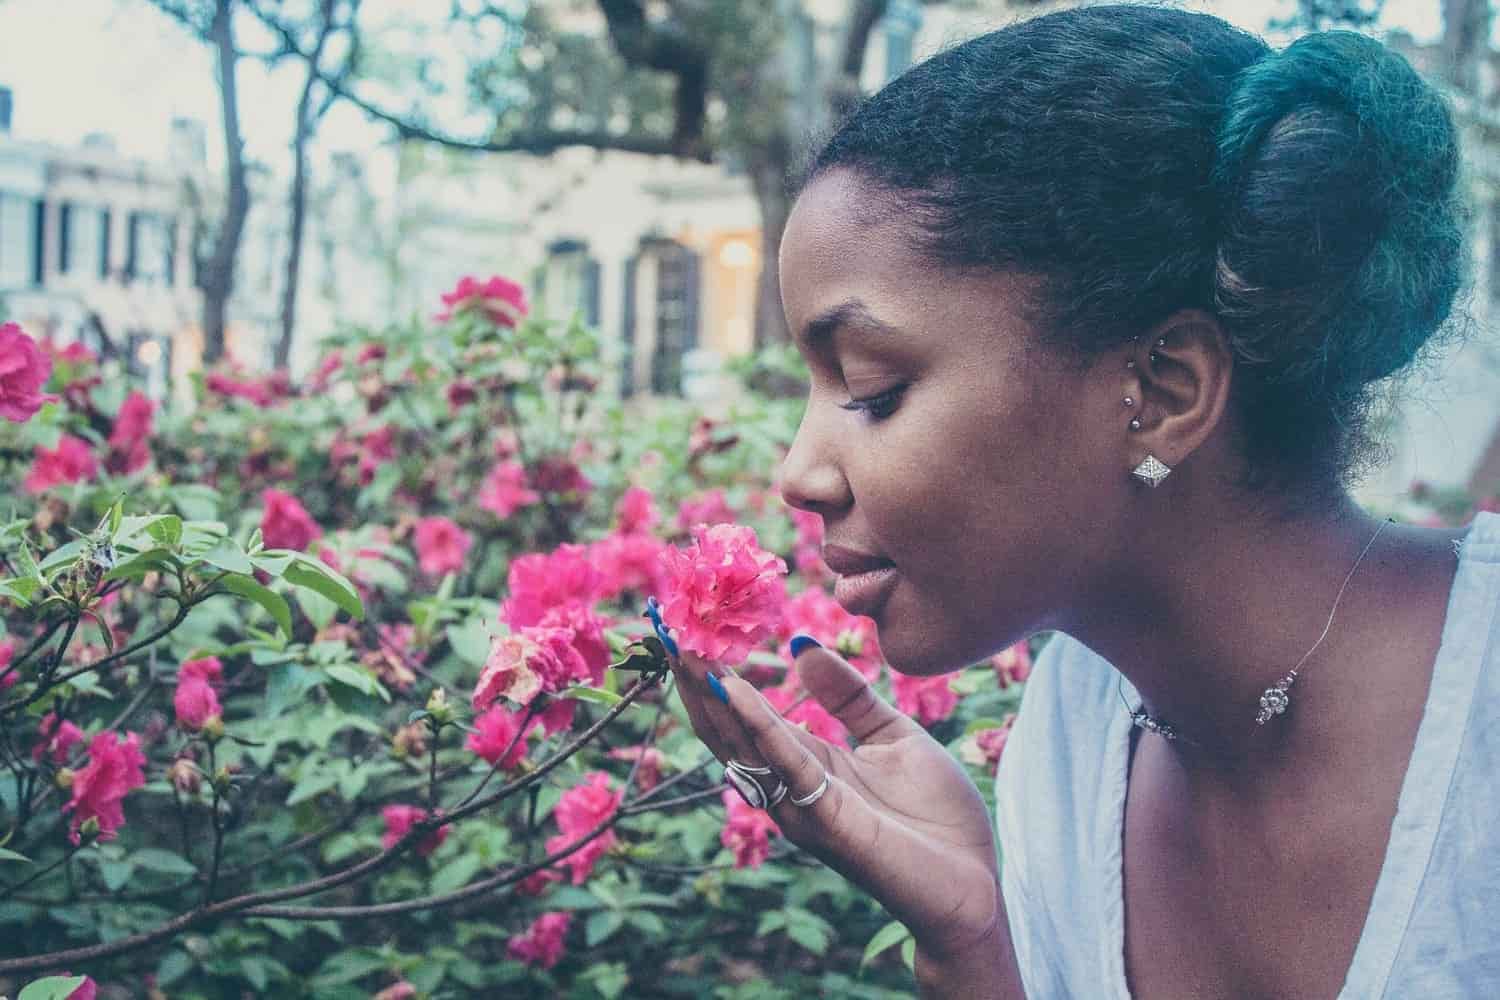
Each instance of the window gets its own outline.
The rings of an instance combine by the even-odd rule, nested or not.
[[[128,218],[127,233],[126,276],[128,280],[171,285],[172,281],[170,274],[174,256],[171,237],[171,222],[162,216],[147,212],[131,212]]]
[[[34,259],[40,243],[40,235],[37,220],[39,202],[34,199],[0,191],[0,290],[26,287],[39,282],[39,262]]]

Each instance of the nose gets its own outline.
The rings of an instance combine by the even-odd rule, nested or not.
[[[782,463],[779,480],[779,488],[785,502],[792,507],[826,516],[848,505],[852,499],[848,483],[838,462],[836,436],[823,426],[815,398],[810,397],[792,444]]]

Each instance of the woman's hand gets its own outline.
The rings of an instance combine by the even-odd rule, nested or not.
[[[696,732],[720,760],[773,768],[775,775],[760,779],[770,793],[778,776],[788,784],[788,796],[770,809],[786,837],[874,895],[913,935],[925,961],[968,964],[975,954],[992,956],[989,960],[1004,982],[1015,969],[999,886],[991,823],[980,795],[959,764],[923,728],[879,697],[857,670],[828,649],[811,645],[798,656],[797,671],[809,694],[846,727],[857,746],[853,751],[830,743],[788,723],[752,685],[685,652],[677,670],[680,691]],[[814,792],[827,775],[828,790],[812,804],[801,808],[791,801]],[[728,700],[721,700],[707,679],[712,671]],[[965,994],[1021,996],[1018,983],[1012,991]]]

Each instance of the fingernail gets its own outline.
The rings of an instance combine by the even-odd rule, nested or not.
[[[646,611],[643,616],[651,620],[655,633],[669,654],[674,658],[680,656],[677,645],[669,633],[669,629],[661,619],[660,605],[657,599],[653,596],[648,598]]]
[[[718,677],[712,674],[707,674],[707,681],[708,685],[714,694],[720,701],[726,705],[728,704],[728,697],[727,693]]]
[[[821,644],[817,642],[817,640],[806,634],[799,634],[790,639],[790,653],[794,659],[800,656],[801,652],[810,646],[821,648]]]

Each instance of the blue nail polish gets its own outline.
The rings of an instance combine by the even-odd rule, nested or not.
[[[671,657],[679,657],[679,651],[677,645],[670,635],[668,627],[663,623],[660,614],[660,606],[658,600],[653,596],[648,598],[645,616],[651,620],[654,631]]]
[[[810,646],[821,648],[821,644],[817,642],[817,640],[806,634],[799,634],[790,639],[790,650],[791,654],[794,659],[800,656],[801,652]]]
[[[716,697],[727,706],[728,702],[728,697],[727,693],[718,677],[712,674],[707,674],[707,681],[708,685]]]

